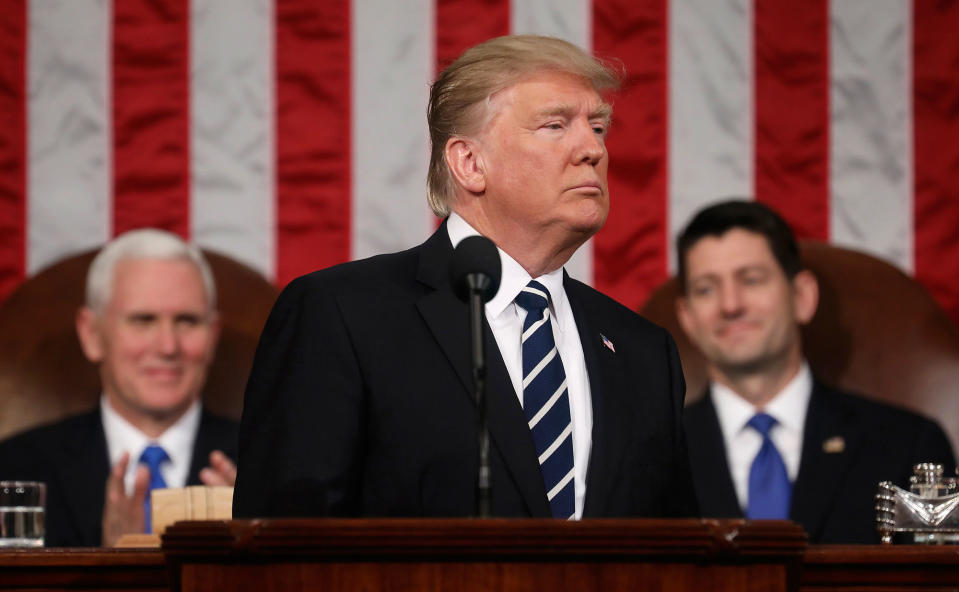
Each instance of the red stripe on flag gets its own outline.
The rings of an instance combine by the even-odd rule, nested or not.
[[[113,3],[113,137],[114,187],[113,232],[119,234],[130,229],[147,226],[160,227],[188,238],[190,229],[189,64],[189,0],[125,0]]]
[[[510,30],[510,0],[438,0],[436,4],[436,49],[437,73],[455,60],[464,50],[485,40],[508,34]]]
[[[959,87],[957,68],[959,61],[959,45],[955,34],[959,29],[959,2],[915,1],[913,7],[913,84],[914,172],[915,276],[926,286],[955,322],[959,325],[959,183]]]
[[[26,42],[26,29],[27,21],[25,0],[15,0],[7,2],[0,14],[0,301],[6,298],[23,279],[25,272],[26,180],[26,78],[25,69],[27,49]]]
[[[668,210],[667,206],[668,136],[667,88],[668,66],[668,13],[666,0],[595,0],[593,22],[594,52],[600,57],[616,58],[623,62],[627,74],[622,91],[615,97],[615,110],[607,146],[610,156],[609,185],[611,200],[610,216],[594,242],[594,285],[600,290],[635,310],[667,276]]]
[[[784,2],[780,0],[756,0],[754,5],[755,75],[755,197],[780,212],[801,238],[827,239],[829,232],[829,20],[827,0],[811,0],[804,2]]]
[[[350,256],[351,224],[351,83],[351,39],[350,2],[346,0],[276,0],[276,103],[277,283],[282,286],[299,275],[348,260]]]

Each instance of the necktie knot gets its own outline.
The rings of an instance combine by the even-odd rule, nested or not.
[[[541,313],[549,305],[549,294],[545,287],[535,280],[531,280],[526,287],[524,287],[516,297],[514,301],[528,313]]]
[[[747,425],[755,430],[765,438],[769,438],[769,433],[772,427],[778,423],[776,419],[770,415],[761,412],[754,415],[747,423]]]
[[[145,464],[150,469],[151,475],[157,473],[162,463],[171,460],[166,452],[161,446],[153,444],[146,447],[139,458],[139,463]]]

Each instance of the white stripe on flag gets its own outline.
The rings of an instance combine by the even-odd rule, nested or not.
[[[274,87],[273,1],[269,0],[193,0],[191,7],[190,38],[191,57],[191,235],[202,246],[229,254],[271,278],[275,276]]]
[[[31,274],[65,256],[98,246],[109,238],[112,225],[111,107],[110,42],[111,3],[105,0],[62,0],[58,2],[28,2],[27,88],[29,97],[27,135],[27,273]]]
[[[694,213],[705,205],[730,196],[753,196],[754,159],[753,130],[753,60],[751,3],[745,0],[727,0],[705,3],[698,0],[671,0],[669,19],[669,221],[669,269],[675,273],[675,250],[672,240]]]
[[[512,0],[511,5],[511,29],[513,34],[532,34],[558,37],[586,49],[591,48],[591,3],[587,0]]]
[[[831,68],[831,127],[830,168],[831,200],[830,237],[833,242],[884,257],[908,272],[913,268],[913,241],[911,107],[911,3],[895,0],[845,0],[831,3],[830,44]]]
[[[592,46],[592,3],[588,0],[513,0],[511,4],[511,32],[515,34],[534,34],[558,37],[585,49],[590,50]],[[591,239],[578,249],[564,267],[571,277],[591,284],[593,277],[593,248]]]
[[[352,207],[353,232],[352,259],[404,249],[419,243],[431,232],[432,219],[426,201],[426,175],[429,159],[429,141],[425,115],[430,86],[435,76],[434,10],[431,1],[397,2],[390,0],[371,0],[353,3],[352,67],[353,89],[352,118]]]

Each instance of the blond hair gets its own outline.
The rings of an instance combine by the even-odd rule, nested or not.
[[[515,35],[494,38],[468,49],[442,72],[432,86],[427,114],[431,145],[431,151],[427,182],[429,206],[438,217],[446,217],[450,212],[450,203],[454,194],[454,183],[445,158],[445,148],[449,139],[457,135],[477,133],[486,121],[483,111],[492,95],[534,74],[544,71],[552,71],[574,75],[586,80],[600,93],[618,89],[621,76],[619,70],[587,53],[575,45],[557,38],[531,35]]]

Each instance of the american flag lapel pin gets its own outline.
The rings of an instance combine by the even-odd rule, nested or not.
[[[823,441],[823,451],[828,454],[842,453],[845,448],[845,442],[843,436],[834,436]]]
[[[600,335],[603,345],[612,352],[614,353],[616,352],[615,347],[612,341],[605,336],[602,332]]]

